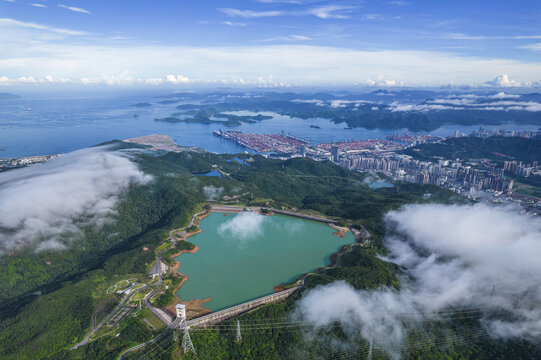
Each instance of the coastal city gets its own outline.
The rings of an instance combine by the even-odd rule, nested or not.
[[[283,132],[279,134],[256,134],[233,130],[223,131],[214,131],[214,135],[234,142],[246,148],[269,157],[284,159],[299,157],[308,157],[317,161],[330,161],[343,167],[354,171],[367,172],[376,177],[385,177],[391,181],[402,181],[421,184],[429,184],[443,187],[463,196],[473,199],[485,198],[496,202],[511,201],[518,203],[530,212],[537,214],[541,213],[541,198],[516,191],[516,181],[534,175],[541,176],[541,167],[538,161],[527,163],[512,160],[500,162],[489,159],[451,159],[441,158],[428,160],[416,158],[404,150],[411,149],[414,153],[418,151],[417,145],[429,143],[440,143],[449,138],[469,137],[486,138],[493,136],[532,138],[541,135],[541,131],[519,131],[496,129],[489,130],[481,128],[469,134],[464,134],[457,131],[449,137],[415,134],[389,135],[384,139],[355,139],[313,144],[306,140]],[[154,150],[161,150],[166,146],[169,151],[182,151],[188,148],[178,146],[168,136],[152,135],[125,141],[145,145]],[[0,159],[0,170],[25,166],[45,162],[61,154]]]
[[[510,200],[519,203],[534,214],[541,213],[541,199],[536,197],[515,192],[513,176],[526,177],[533,175],[541,175],[541,169],[538,162],[526,163],[514,161],[506,161],[501,164],[488,159],[440,159],[436,161],[420,160],[403,152],[407,149],[425,143],[440,143],[447,138],[428,135],[389,135],[385,139],[349,140],[310,145],[308,141],[282,133],[278,135],[248,134],[238,131],[215,131],[214,135],[236,142],[240,145],[257,152],[264,152],[282,159],[293,157],[309,157],[317,161],[329,160],[348,169],[370,173],[374,175],[381,174],[395,181],[403,181],[421,184],[431,184],[446,188],[458,194],[474,199],[486,197],[494,201]],[[483,138],[495,136],[532,138],[541,134],[541,131],[488,130],[480,128],[468,135],[456,131],[452,137],[478,137]]]

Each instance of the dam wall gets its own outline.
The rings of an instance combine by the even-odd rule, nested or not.
[[[316,221],[327,223],[336,223],[336,221],[334,220],[307,215],[299,213],[282,210],[274,209],[272,209],[272,212],[279,214],[280,214],[301,218]]]
[[[300,287],[294,287],[270,295],[247,302],[233,307],[205,315],[188,321],[190,327],[202,327],[214,325],[229,318],[233,317],[254,309],[257,307],[262,305],[281,301],[287,298],[292,293]]]

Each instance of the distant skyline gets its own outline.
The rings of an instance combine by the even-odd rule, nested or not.
[[[172,86],[179,88],[202,85],[283,87],[292,86],[458,86],[541,87],[541,2],[520,0],[516,1],[417,1],[346,1],[290,0],[180,1],[0,0],[0,91],[11,86],[98,85],[155,87]]]

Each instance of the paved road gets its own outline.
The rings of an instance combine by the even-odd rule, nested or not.
[[[78,348],[87,344],[89,340],[106,322],[110,320],[125,303],[127,300],[137,292],[145,290],[149,285],[145,284],[142,288],[137,289],[137,291],[132,293],[127,294],[108,316],[96,327],[80,342],[71,348],[72,351]],[[162,284],[161,272],[160,271],[158,283],[155,286],[154,290],[145,298],[145,306],[157,316],[161,320],[169,324],[169,322],[164,320],[160,314],[150,305],[149,300],[160,288]],[[157,259],[159,263],[161,260],[161,252],[159,252]]]
[[[80,342],[70,349],[73,350],[85,345],[89,342],[89,340],[106,322],[110,320],[113,316],[125,303],[134,293],[126,295],[110,314]],[[160,270],[158,277],[158,281],[155,285],[155,287],[152,292],[147,295],[144,299],[145,305],[150,311],[169,327],[175,326],[175,322],[172,323],[166,319],[150,304],[149,300],[160,288],[162,284],[162,274]],[[192,226],[196,216],[202,215],[206,211],[204,210],[193,215],[188,225],[182,228],[172,230],[168,233],[173,242],[173,246],[177,243],[173,233],[187,229]],[[157,258],[158,265],[161,261],[162,252],[160,251]],[[148,285],[147,285],[137,290],[142,292]],[[135,347],[129,350],[135,350]]]
[[[177,239],[174,237],[174,233],[177,232],[185,230],[189,228],[193,225],[193,223],[195,220],[196,216],[198,216],[205,213],[207,211],[205,210],[202,211],[193,215],[188,225],[184,227],[178,229],[174,229],[169,232],[169,236],[173,243],[173,245],[177,245],[176,244]]]
[[[167,325],[171,324],[169,323],[171,322],[164,318],[163,317],[150,303],[150,300],[156,293],[160,288],[162,284],[162,272],[160,271],[158,275],[158,281],[153,291],[146,296],[144,300],[145,306],[156,316],[163,322]],[[157,258],[158,264],[161,262],[161,257],[162,253],[161,250],[158,254]]]
[[[101,327],[103,325],[112,318],[112,317],[124,304],[133,294],[127,294],[115,308],[98,326],[79,343],[72,347],[71,350],[74,350],[82,346],[86,345],[89,341],[90,337],[92,337]],[[143,289],[145,288],[140,288]]]

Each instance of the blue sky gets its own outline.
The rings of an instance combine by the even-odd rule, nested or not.
[[[508,86],[537,84],[541,77],[541,1],[421,1],[417,0],[389,1],[248,0],[234,1],[102,1],[0,0],[0,85],[73,83],[121,85],[163,85],[226,84],[275,86],[296,85],[383,85],[438,86],[444,84],[468,85],[483,84],[496,78],[494,84]]]

